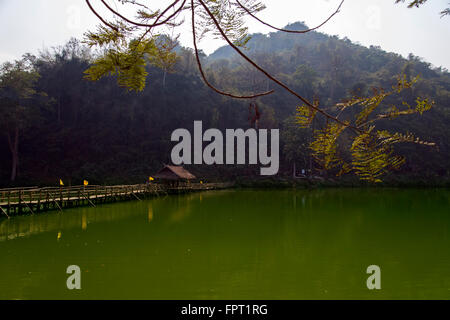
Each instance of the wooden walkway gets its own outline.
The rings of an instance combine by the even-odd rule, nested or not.
[[[53,188],[38,188],[34,187],[26,188],[0,189],[0,216],[9,218],[12,216],[27,213],[33,214],[50,210],[56,210],[63,211],[64,208],[68,208],[89,205],[94,207],[98,204],[129,200],[140,200],[145,197],[209,190],[222,189],[228,188],[233,185],[229,183],[191,183],[178,186],[169,186],[161,184],[152,183],[150,184],[126,185],[110,186],[80,186]]]

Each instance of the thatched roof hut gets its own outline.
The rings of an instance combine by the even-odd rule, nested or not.
[[[196,179],[196,177],[188,171],[181,166],[175,166],[165,165],[159,172],[154,175],[154,178],[164,180],[180,181],[181,180],[189,180]]]

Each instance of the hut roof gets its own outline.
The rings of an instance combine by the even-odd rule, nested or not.
[[[187,180],[196,179],[196,177],[188,171],[181,166],[175,166],[165,165],[159,172],[154,175],[155,178],[162,179],[176,180],[183,179]]]

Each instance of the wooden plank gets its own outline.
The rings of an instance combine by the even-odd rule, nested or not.
[[[132,189],[132,194],[137,200],[142,201],[133,191]]]
[[[49,194],[50,194],[52,198],[52,202],[56,205],[61,212],[62,212],[62,209],[60,205],[59,206],[57,199],[56,201],[56,196],[53,192],[53,194],[49,192]]]
[[[17,191],[22,190],[34,189],[38,189],[38,187],[36,186],[32,187],[23,187],[7,188],[2,188],[1,187],[0,192],[6,191],[5,192]]]
[[[90,198],[83,193],[85,192],[82,193],[84,196],[93,207],[96,207],[94,203],[89,199]]]
[[[56,205],[61,212],[63,211],[61,207],[58,203],[58,201],[54,198],[53,200]]]
[[[34,215],[34,212],[29,205],[25,202],[25,204],[33,215]]]
[[[41,190],[39,190],[38,200],[37,205],[37,212],[40,212],[41,196]]]
[[[20,189],[18,188],[0,192],[0,207],[5,208],[1,211],[10,217],[10,211],[12,210],[21,212],[23,208],[27,207],[34,215],[34,206],[36,205],[36,212],[41,211],[41,206],[44,211],[49,209],[52,202],[53,207],[63,211],[64,201],[68,205],[79,206],[85,204],[85,198],[91,206],[96,207],[95,202],[111,202],[134,198],[142,202],[140,195],[155,195],[159,197],[164,194],[166,196],[171,193],[183,193],[193,191],[220,189],[231,187],[234,184],[226,183],[209,183],[201,184],[197,183],[181,184],[174,186],[163,185],[155,183],[109,186],[78,186],[42,188],[35,189],[25,188]]]
[[[9,220],[10,218],[8,214],[3,208],[3,207],[0,206],[1,211],[6,215]]]
[[[18,209],[18,214],[21,214],[22,210],[21,206],[22,198],[22,192],[24,191],[20,190],[19,192],[19,196]]]
[[[9,190],[8,195],[8,205],[7,209],[8,213],[7,215],[11,214],[10,213],[10,193],[11,193]]]

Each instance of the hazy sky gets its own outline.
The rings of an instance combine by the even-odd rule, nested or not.
[[[450,70],[450,16],[440,18],[439,12],[448,5],[449,0],[429,0],[427,4],[419,9],[407,9],[405,4],[394,5],[395,0],[346,0],[339,14],[318,31],[347,38],[366,46],[376,45],[387,51],[395,52],[406,56],[411,52],[436,66],[442,66]],[[63,44],[72,37],[81,37],[86,30],[91,29],[99,23],[97,19],[89,10],[84,0],[0,0],[0,37],[1,41],[0,54],[0,62],[19,58],[25,52],[37,53],[39,49]],[[336,9],[341,0],[261,0],[267,5],[267,9],[258,15],[275,26],[282,27],[291,22],[304,21],[311,27],[320,23]],[[188,18],[180,39],[183,45],[192,47],[189,30],[190,24]],[[201,47],[209,54],[223,42],[216,41],[202,41]],[[249,19],[250,31],[267,33],[272,30]],[[101,7],[99,0],[91,0],[97,9]],[[159,0],[160,4],[168,1]],[[107,0],[110,4],[114,0]]]

